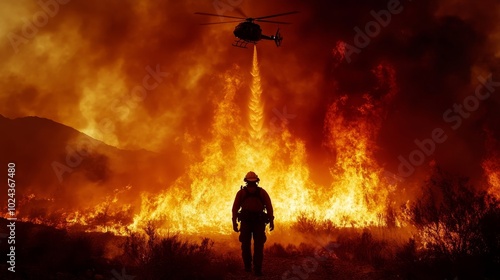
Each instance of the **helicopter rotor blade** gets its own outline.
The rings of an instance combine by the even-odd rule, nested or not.
[[[213,14],[209,13],[197,12],[194,13],[200,15],[213,16],[229,18],[232,18],[237,19],[244,20],[247,18],[239,17],[229,16]]]
[[[285,24],[292,24],[289,22],[273,21],[265,20],[255,19],[255,21],[260,22],[272,23]]]
[[[199,25],[208,25],[219,24],[232,23],[241,22],[241,20],[237,20],[233,21],[220,22],[206,23],[202,23]]]
[[[255,20],[260,19],[262,19],[274,17],[282,16],[286,15],[300,13],[297,11],[294,11],[290,12],[277,14],[266,16],[254,18]]]

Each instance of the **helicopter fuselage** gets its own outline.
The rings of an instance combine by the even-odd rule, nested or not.
[[[216,16],[234,19],[245,20],[239,23],[234,29],[233,33],[237,39],[233,46],[245,48],[248,43],[251,43],[255,44],[262,39],[275,41],[276,46],[280,46],[283,39],[280,33],[278,28],[275,35],[266,36],[262,34],[262,30],[259,25],[254,22],[261,22],[283,24],[289,24],[289,22],[276,21],[267,19],[271,18],[298,13],[296,10],[291,12],[283,13],[259,17],[240,17],[224,15],[218,15],[209,13],[199,12],[194,13],[196,14],[208,16]],[[233,20],[233,21],[220,22],[216,23],[206,23],[202,25],[229,23],[238,22]]]
[[[234,36],[238,38],[247,41],[251,42],[255,42],[261,40],[263,36],[262,35],[262,30],[258,24],[251,22],[242,22],[236,26],[233,32]]]

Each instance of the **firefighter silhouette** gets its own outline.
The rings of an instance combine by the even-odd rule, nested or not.
[[[233,231],[240,232],[239,241],[241,242],[242,256],[246,272],[250,272],[252,267],[252,262],[251,241],[253,236],[254,244],[253,265],[254,273],[258,276],[262,275],[263,251],[266,240],[265,230],[266,224],[270,224],[270,231],[274,230],[274,222],[273,209],[270,197],[265,190],[258,186],[260,180],[256,173],[251,171],[246,174],[244,181],[247,185],[241,188],[237,193],[232,208],[232,215]],[[238,221],[240,221],[240,227],[238,230]]]

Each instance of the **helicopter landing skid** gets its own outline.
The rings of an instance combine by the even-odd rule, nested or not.
[[[247,41],[245,40],[239,39],[235,41],[232,45],[233,46],[243,48],[247,48],[245,47],[249,44],[247,43],[252,43],[256,44],[256,42]]]

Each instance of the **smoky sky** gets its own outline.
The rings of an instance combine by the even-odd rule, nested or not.
[[[499,80],[498,63],[500,32],[498,25],[498,1],[381,1],[228,1],[80,1],[74,0],[58,5],[58,11],[27,38],[25,29],[43,9],[38,3],[30,1],[5,1],[0,4],[5,23],[1,30],[3,42],[0,46],[0,114],[10,118],[29,116],[45,117],[72,127],[107,143],[121,148],[154,150],[168,153],[182,146],[186,133],[195,137],[193,143],[210,136],[209,127],[214,111],[214,101],[223,95],[224,86],[223,73],[234,73],[250,86],[252,50],[232,47],[234,24],[202,26],[198,23],[221,21],[225,19],[199,16],[195,12],[219,13],[223,15],[239,16],[237,9],[252,17],[291,11],[301,12],[277,19],[293,23],[279,26],[284,38],[282,46],[278,49],[271,41],[262,41],[257,44],[262,82],[266,124],[284,110],[296,116],[287,123],[293,135],[305,141],[310,165],[321,172],[334,151],[328,151],[324,144],[324,119],[329,106],[342,96],[349,96],[344,113],[355,118],[357,102],[364,95],[370,95],[383,116],[374,140],[377,158],[390,172],[397,173],[399,155],[406,157],[417,148],[413,140],[429,138],[433,129],[442,128],[448,137],[426,161],[434,160],[457,173],[477,177],[481,172],[481,163],[496,145],[485,146],[488,131],[493,139],[499,139],[500,99],[495,91],[454,130],[442,117],[445,112],[475,92],[479,76],[486,77],[491,73],[493,82]],[[375,21],[373,14],[388,9],[388,3],[399,4],[400,12],[392,16],[359,52],[349,54],[349,62],[334,55],[334,49],[342,42],[355,47],[356,26],[363,31],[369,22]],[[396,95],[389,101],[384,101],[388,89],[374,73],[380,64],[394,72]],[[144,78],[151,73],[146,68],[159,69],[163,75],[156,86],[139,97],[133,89],[144,84]],[[243,89],[236,99],[245,115],[249,91]],[[262,22],[261,27],[265,35],[274,35],[278,25]],[[103,129],[102,119],[112,123],[112,129]]]

